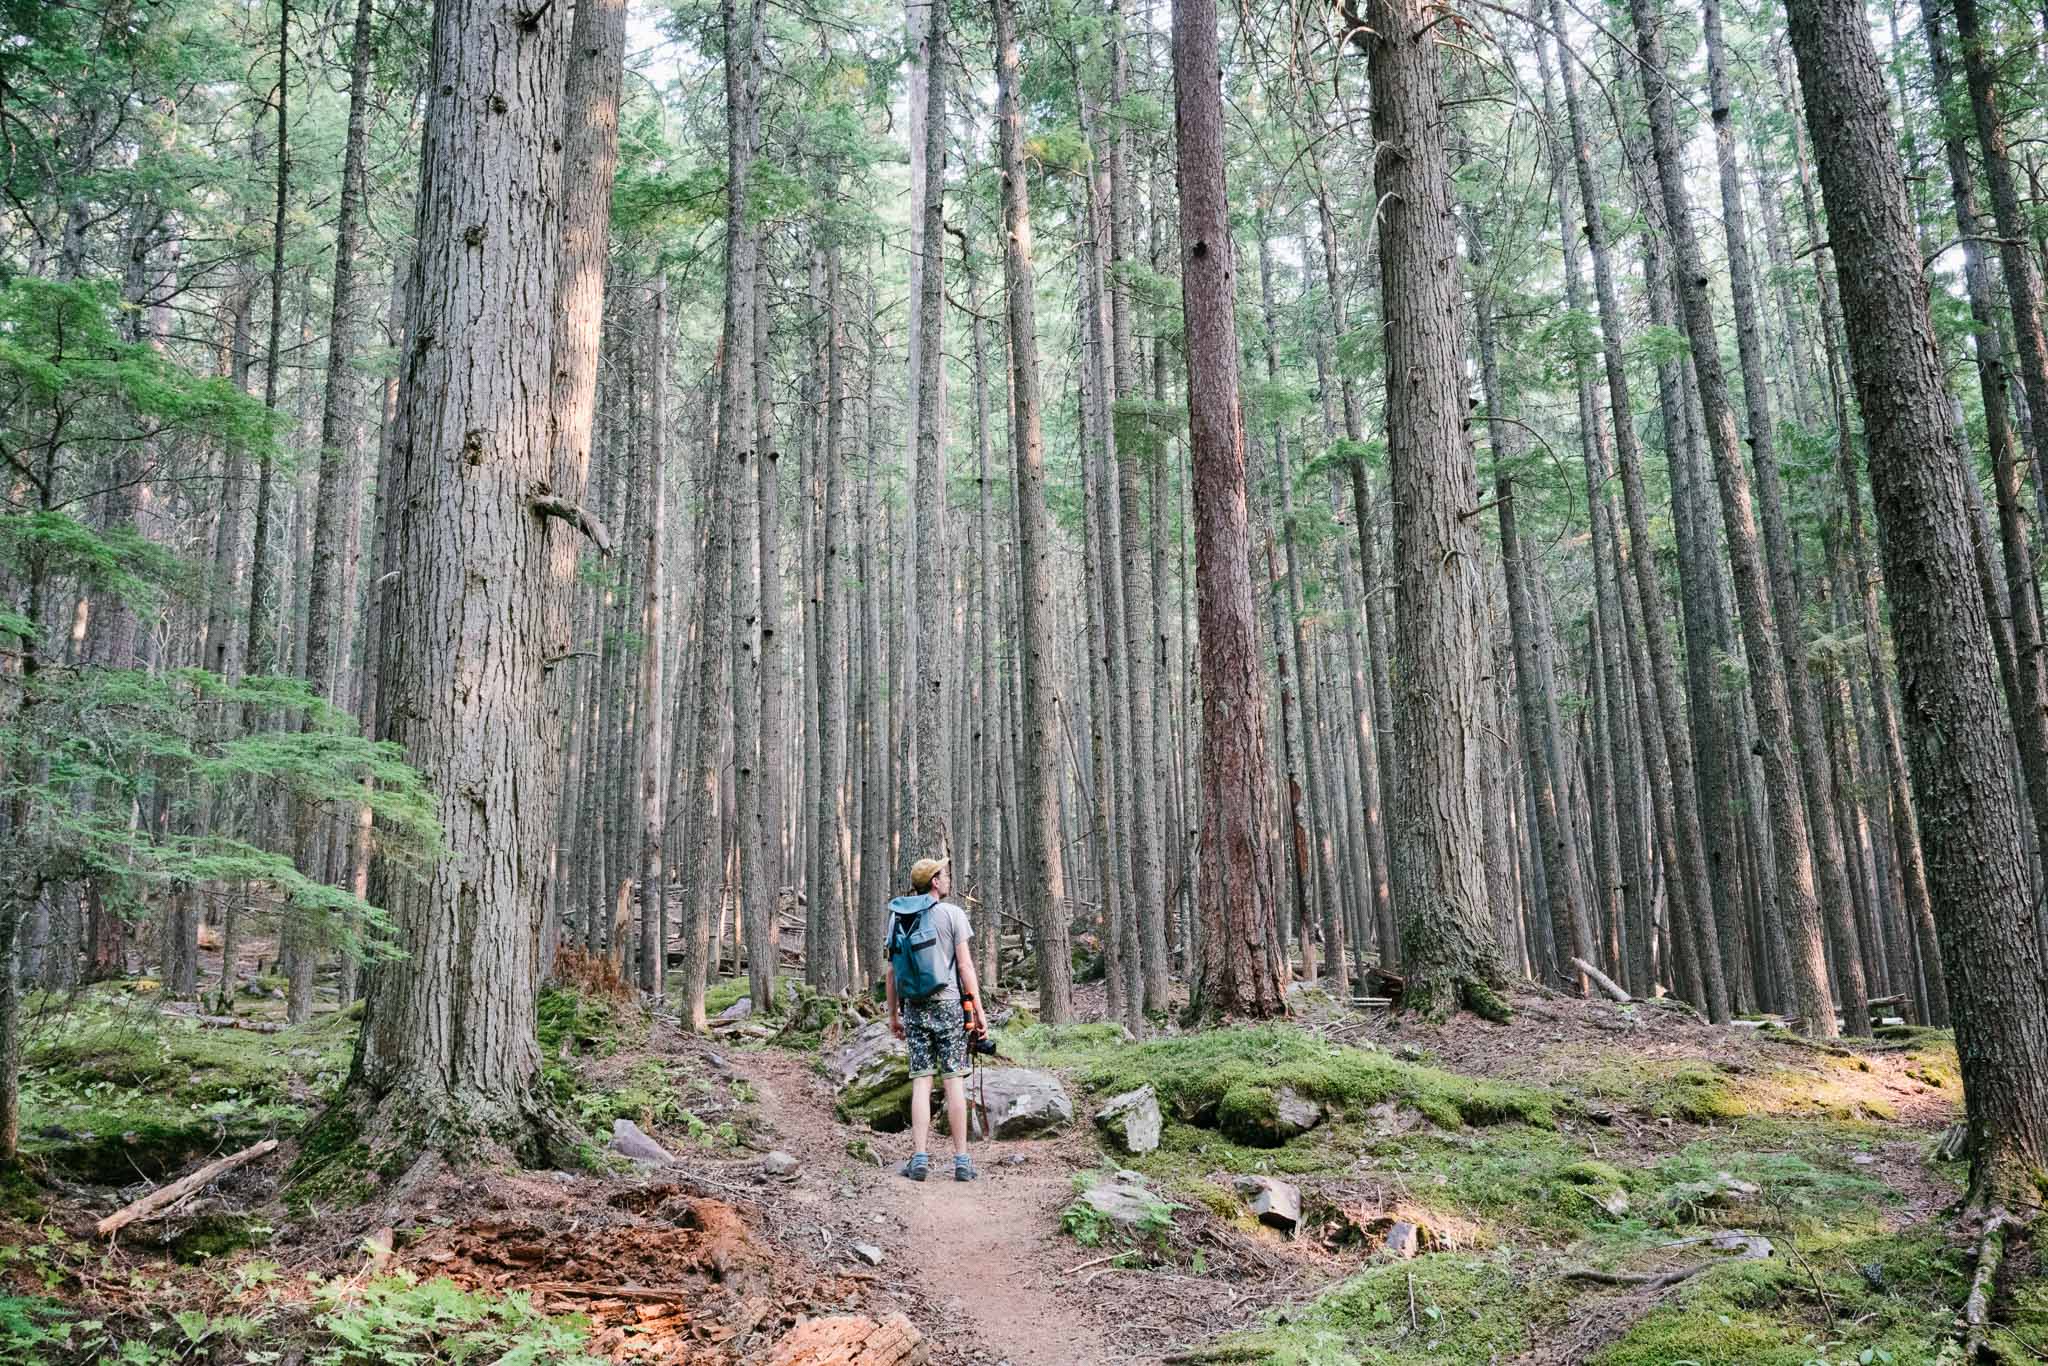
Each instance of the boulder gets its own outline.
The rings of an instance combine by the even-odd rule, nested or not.
[[[822,1064],[837,1093],[837,1111],[842,1119],[865,1123],[880,1132],[900,1132],[908,1127],[910,1087],[907,1046],[893,1036],[886,1021],[877,1021],[860,1028],[845,1043],[825,1055]]]
[[[667,1165],[675,1161],[671,1154],[630,1120],[621,1118],[614,1121],[610,1150],[637,1163],[648,1165]]]
[[[968,1082],[970,1105],[979,1108],[985,1101],[990,1137],[1001,1139],[1027,1138],[1048,1133],[1073,1122],[1073,1105],[1058,1076],[1042,1070],[1011,1067],[983,1068]]]
[[[750,997],[742,997],[719,1013],[716,1019],[721,1022],[737,1023],[749,1019],[753,1012],[753,1004]]]
[[[1082,1193],[1080,1199],[1102,1217],[1124,1228],[1135,1229],[1143,1225],[1161,1203],[1157,1197],[1140,1186],[1118,1182],[1096,1184]]]
[[[1382,1247],[1384,1251],[1394,1258],[1405,1260],[1414,1258],[1420,1249],[1421,1233],[1417,1225],[1408,1221],[1397,1221],[1388,1228]]]
[[[764,1155],[760,1163],[760,1171],[767,1176],[781,1178],[793,1176],[798,1171],[799,1165],[798,1160],[787,1152],[776,1150]]]
[[[1250,1146],[1277,1147],[1321,1123],[1325,1114],[1322,1105],[1287,1086],[1274,1087],[1261,1082],[1244,1082],[1232,1086],[1223,1095],[1215,1116],[1217,1126],[1227,1137]]]
[[[1095,1115],[1095,1122],[1124,1152],[1136,1154],[1154,1151],[1159,1147],[1162,1127],[1162,1118],[1154,1088],[1149,1083],[1137,1089],[1115,1096],[1104,1103]]]
[[[1300,1220],[1300,1190],[1291,1183],[1264,1176],[1249,1175],[1239,1177],[1235,1183],[1236,1189],[1245,1198],[1253,1214],[1264,1225],[1292,1235]]]

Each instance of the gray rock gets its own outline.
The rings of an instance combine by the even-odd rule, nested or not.
[[[860,1028],[845,1043],[825,1055],[822,1064],[838,1096],[837,1105],[841,1117],[851,1122],[862,1122],[881,1132],[899,1132],[909,1126],[909,1087],[907,1046],[892,1034],[886,1022],[877,1021]]]
[[[1275,1114],[1276,1126],[1282,1134],[1290,1137],[1314,1128],[1323,1121],[1325,1114],[1324,1106],[1312,1099],[1300,1095],[1290,1087],[1282,1087],[1275,1093]]]
[[[1617,1188],[1603,1193],[1588,1193],[1588,1197],[1612,1218],[1621,1218],[1629,1212],[1630,1202],[1626,1192]]]
[[[771,1177],[787,1177],[795,1175],[799,1168],[799,1161],[787,1152],[776,1150],[765,1154],[759,1163],[762,1173]]]
[[[1001,1139],[1030,1138],[1062,1128],[1073,1121],[1073,1104],[1058,1076],[1048,1072],[1022,1067],[983,1068],[968,1083],[970,1103],[977,1108],[985,1102],[991,1137]]]
[[[1162,1127],[1162,1118],[1154,1088],[1149,1083],[1136,1090],[1121,1094],[1106,1101],[1095,1115],[1095,1123],[1125,1152],[1136,1154],[1154,1151],[1159,1145]]]
[[[748,1020],[753,1012],[753,1004],[750,997],[742,997],[724,1010],[715,1018],[722,1022],[738,1022]]]
[[[1377,1136],[1384,1137],[1394,1137],[1413,1132],[1423,1127],[1426,1122],[1418,1112],[1404,1108],[1394,1101],[1387,1101],[1370,1107],[1366,1112],[1366,1119]]]
[[[1270,1177],[1253,1175],[1240,1177],[1234,1182],[1240,1194],[1246,1197],[1249,1208],[1262,1224],[1292,1235],[1300,1220],[1300,1192],[1293,1184]]]
[[[1713,1236],[1710,1245],[1718,1251],[1735,1253],[1745,1258],[1762,1259],[1772,1257],[1775,1247],[1767,1237],[1732,1230]]]
[[[1420,1229],[1409,1221],[1398,1221],[1389,1228],[1383,1244],[1383,1250],[1393,1257],[1403,1260],[1412,1259],[1420,1249]]]
[[[1424,1056],[1424,1051],[1418,1046],[1412,1043],[1402,1043],[1394,1049],[1395,1056],[1400,1060],[1412,1062],[1421,1062]]]
[[[630,1120],[621,1118],[614,1121],[610,1150],[637,1163],[649,1165],[667,1165],[675,1161],[671,1154]]]
[[[885,1258],[881,1249],[874,1244],[863,1242],[852,1244],[851,1249],[855,1256],[870,1266],[879,1266]]]
[[[1122,1227],[1137,1228],[1143,1224],[1160,1202],[1149,1192],[1140,1187],[1118,1183],[1096,1184],[1083,1192],[1080,1198],[1099,1215]]]

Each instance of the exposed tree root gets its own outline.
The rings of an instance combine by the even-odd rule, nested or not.
[[[1591,1268],[1578,1268],[1564,1272],[1565,1279],[1581,1280],[1611,1286],[1637,1288],[1654,1291],[1663,1289],[1686,1280],[1719,1263],[1703,1262],[1690,1266],[1660,1273],[1620,1273],[1603,1271]]]
[[[2002,1209],[1994,1207],[1985,1216],[1973,1257],[1975,1269],[1963,1310],[1964,1344],[1964,1362],[1986,1360],[1997,1274],[2004,1257],[2008,1231],[2018,1223]]]

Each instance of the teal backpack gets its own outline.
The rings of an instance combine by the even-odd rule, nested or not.
[[[923,1002],[951,985],[952,978],[942,954],[935,920],[939,901],[931,894],[895,898],[889,903],[892,919],[888,950],[899,999],[911,1003]]]

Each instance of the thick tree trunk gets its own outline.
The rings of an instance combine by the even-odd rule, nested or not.
[[[540,787],[539,737],[557,732],[547,705],[542,607],[551,529],[529,502],[551,465],[546,320],[556,287],[559,93],[567,17],[558,11],[533,18],[511,0],[441,0],[436,6],[411,301],[397,447],[396,549],[404,571],[396,584],[389,731],[431,786],[446,853],[423,871],[392,876],[387,899],[405,956],[379,966],[357,1051],[348,1100],[391,1146],[463,1153],[493,1140],[535,1156],[552,1146],[535,1087],[539,1062],[534,1028],[543,883],[552,811]]]
[[[1269,782],[1251,577],[1244,432],[1238,394],[1234,283],[1237,274],[1226,189],[1217,7],[1213,0],[1174,0],[1172,21],[1183,287],[1193,485],[1202,689],[1200,843],[1197,878],[1200,960],[1190,1011],[1195,1018],[1262,1017],[1285,1012],[1277,912],[1277,867],[1269,817]]]
[[[994,0],[994,37],[998,90],[998,126],[1003,186],[1006,305],[1010,344],[1013,458],[1017,507],[1023,701],[1019,783],[1023,797],[1020,879],[1027,916],[1037,933],[1036,956],[1041,1019],[1060,1024],[1071,1018],[1072,969],[1064,902],[1061,837],[1056,800],[1056,662],[1036,332],[1031,228],[1020,89],[1021,75],[1014,0]]]
[[[1490,1018],[1505,1019],[1504,976],[1486,896],[1479,768],[1482,758],[1483,585],[1476,477],[1464,426],[1463,312],[1435,25],[1422,0],[1371,0],[1365,10],[1375,158],[1374,196],[1382,208],[1381,273],[1386,345],[1388,441],[1394,493],[1395,675],[1401,776],[1392,845],[1394,885],[1407,967],[1406,1003],[1429,1015],[1465,1007]]]
[[[1864,9],[1852,0],[1790,0],[1790,24],[1837,257],[1856,265],[1838,273],[1852,372],[1863,417],[1908,724],[1908,739],[1932,893],[1952,995],[1971,1144],[1971,1203],[1982,1211],[2039,1209],[2038,1179],[2048,1164],[2048,992],[2024,860],[2019,800],[1996,729],[1980,724],[1997,697],[1981,599],[1973,590],[1966,495],[1971,466],[1949,423],[1925,282]]]

